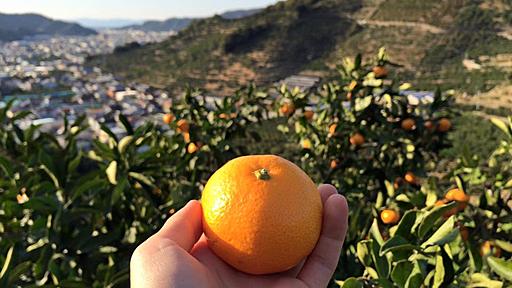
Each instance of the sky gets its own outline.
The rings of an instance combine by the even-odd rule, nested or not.
[[[139,20],[150,19],[161,20],[173,17],[204,17],[231,10],[265,7],[278,1],[275,0],[77,0],[0,0],[0,13],[38,13],[55,19],[64,20],[73,20],[82,18],[105,19],[126,19]]]

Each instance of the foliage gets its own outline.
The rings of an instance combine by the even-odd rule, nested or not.
[[[353,61],[346,60],[339,68],[340,77],[308,92],[284,86],[268,93],[249,86],[219,100],[205,97],[202,91],[189,89],[185,95],[174,102],[168,113],[166,126],[150,123],[134,128],[122,114],[116,115],[117,126],[124,127],[123,135],[116,135],[103,123],[63,115],[64,123],[57,136],[33,125],[21,130],[20,122],[31,117],[30,112],[12,112],[12,101],[0,111],[0,286],[93,287],[125,287],[128,281],[130,256],[135,247],[155,232],[169,216],[191,199],[198,198],[209,176],[224,163],[237,156],[256,153],[279,153],[301,166],[318,182],[332,182],[347,196],[351,209],[349,233],[335,278],[344,280],[343,286],[369,285],[417,287],[421,284],[445,286],[449,283],[478,287],[508,283],[510,260],[510,177],[511,125],[493,121],[508,134],[485,168],[471,157],[463,157],[452,172],[442,177],[427,177],[430,167],[439,160],[438,151],[448,145],[446,123],[453,115],[450,97],[437,91],[432,101],[419,101],[406,96],[409,85],[387,78],[392,65],[382,49],[372,64],[363,64],[359,56]],[[444,190],[457,187],[472,197],[467,206],[445,219],[446,213],[461,203],[434,204]],[[382,209],[392,209],[402,216],[397,225],[386,224],[378,218]],[[81,136],[86,129],[99,134],[96,140],[86,143]],[[481,245],[495,256],[479,256],[478,250]],[[459,229],[469,230],[468,241],[461,240]],[[357,131],[362,137],[351,139]]]

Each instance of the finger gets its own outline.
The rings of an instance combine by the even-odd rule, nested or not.
[[[153,237],[154,241],[157,239],[162,239],[171,240],[183,249],[189,252],[203,233],[202,224],[202,211],[201,204],[196,200],[190,200],[188,204],[168,219],[164,225]]]
[[[328,184],[321,184],[318,189],[319,190],[322,202],[323,206],[330,195],[336,194],[338,193],[336,188],[332,185]]]
[[[348,205],[346,200],[342,195],[334,194],[327,199],[324,208],[324,215],[321,234],[316,246],[311,254],[306,261],[302,270],[297,278],[303,281],[309,287],[326,287],[328,284],[337,266],[343,243],[347,231],[348,221]]]

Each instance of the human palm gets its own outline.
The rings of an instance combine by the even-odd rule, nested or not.
[[[335,188],[330,185],[321,185],[319,189],[324,207],[322,231],[316,246],[310,255],[295,267],[285,272],[268,275],[250,275],[235,269],[218,258],[208,247],[202,228],[202,212],[200,203],[194,200],[189,202],[184,208],[170,218],[158,232],[147,240],[136,249],[131,260],[131,286],[144,288],[149,287],[280,287],[326,287],[336,267],[346,233],[348,218],[348,207],[345,198],[337,193]]]

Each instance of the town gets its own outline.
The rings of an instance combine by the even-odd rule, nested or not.
[[[28,110],[32,113],[28,120],[20,121],[19,126],[23,128],[33,125],[41,125],[44,131],[58,134],[62,130],[64,115],[71,121],[80,115],[86,115],[91,128],[80,136],[85,140],[103,135],[99,123],[103,123],[117,134],[123,131],[116,126],[115,118],[122,112],[136,126],[153,118],[171,103],[166,92],[138,83],[125,84],[110,73],[105,73],[97,67],[88,67],[83,64],[88,56],[110,53],[116,48],[133,43],[143,44],[159,42],[176,33],[172,31],[162,32],[147,32],[136,30],[103,30],[96,35],[86,36],[41,37],[19,41],[0,43],[0,108],[14,98],[12,111]]]

